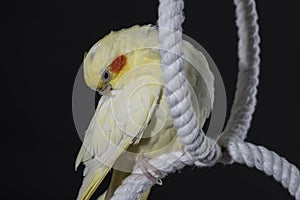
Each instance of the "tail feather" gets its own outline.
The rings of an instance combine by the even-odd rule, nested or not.
[[[105,192],[98,197],[97,200],[105,200],[105,199],[107,192],[106,190]]]
[[[93,194],[102,181],[105,177],[108,172],[109,172],[110,168],[110,167],[105,166],[100,163],[99,162],[99,161],[95,159],[91,159],[85,163],[85,167],[84,172],[85,177],[84,177],[82,185],[79,191],[78,198],[76,199],[81,200],[88,200]]]

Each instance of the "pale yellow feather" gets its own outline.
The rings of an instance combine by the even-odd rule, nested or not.
[[[105,96],[100,99],[99,103],[85,136],[84,141],[76,162],[76,166],[81,162],[85,163],[84,181],[79,193],[79,199],[89,199],[120,155],[132,143],[138,143],[142,135],[143,131],[148,123],[158,100],[159,95],[162,91],[162,85],[158,82],[156,78],[147,74],[141,74],[138,78],[128,80],[124,74],[126,84],[121,90],[117,90],[109,97]],[[135,85],[141,85],[137,90]]]

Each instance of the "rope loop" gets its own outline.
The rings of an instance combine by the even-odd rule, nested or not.
[[[171,152],[150,160],[149,163],[161,171],[164,177],[181,169],[187,165],[195,165],[199,167],[211,166],[220,161],[226,164],[234,162],[245,164],[249,167],[254,167],[270,176],[287,188],[292,196],[300,200],[300,173],[296,166],[290,163],[285,159],[274,152],[262,147],[244,141],[250,125],[255,108],[257,91],[260,59],[259,56],[260,50],[259,46],[260,40],[257,21],[258,17],[254,0],[234,0],[236,7],[236,22],[239,40],[238,44],[239,70],[235,96],[230,117],[225,129],[217,143],[210,138],[206,137],[200,126],[191,102],[189,89],[185,76],[182,47],[182,29],[181,24],[185,20],[182,12],[184,5],[182,0],[160,0],[158,12],[159,41],[161,46],[161,65],[165,85],[164,94],[167,98],[167,102],[170,109],[170,113],[174,120],[174,125],[180,138],[185,148],[186,152]],[[126,178],[116,190],[112,199],[117,200],[128,200],[137,199],[154,183],[144,176],[139,168],[135,167],[131,175]],[[221,154],[220,146],[226,150]],[[152,175],[158,177],[154,173]]]

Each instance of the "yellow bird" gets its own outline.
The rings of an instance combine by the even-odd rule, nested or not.
[[[83,200],[89,199],[112,167],[114,170],[108,190],[98,199],[110,199],[116,189],[125,177],[129,175],[134,164],[138,163],[146,176],[155,183],[161,184],[160,179],[156,179],[149,172],[156,169],[146,161],[167,152],[181,150],[182,144],[176,133],[163,91],[164,87],[160,65],[160,57],[158,35],[158,30],[156,26],[148,25],[144,26],[137,26],[110,33],[93,46],[84,58],[84,77],[87,85],[92,89],[97,91],[102,95],[100,99],[94,115],[85,134],[84,140],[76,161],[76,169],[82,161],[85,166],[83,183],[79,191],[78,199]],[[199,119],[201,127],[212,110],[214,98],[214,77],[203,54],[187,41],[183,41],[183,49],[185,60],[186,77],[190,83],[191,98],[193,106]],[[142,195],[141,199],[147,199],[150,189]]]

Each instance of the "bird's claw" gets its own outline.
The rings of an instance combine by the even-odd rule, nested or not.
[[[141,169],[144,175],[151,181],[155,184],[160,185],[162,185],[163,184],[161,179],[159,178],[154,177],[149,171],[154,172],[158,177],[162,177],[163,175],[159,170],[148,162],[148,159],[144,158],[140,158],[137,163],[138,165]]]

